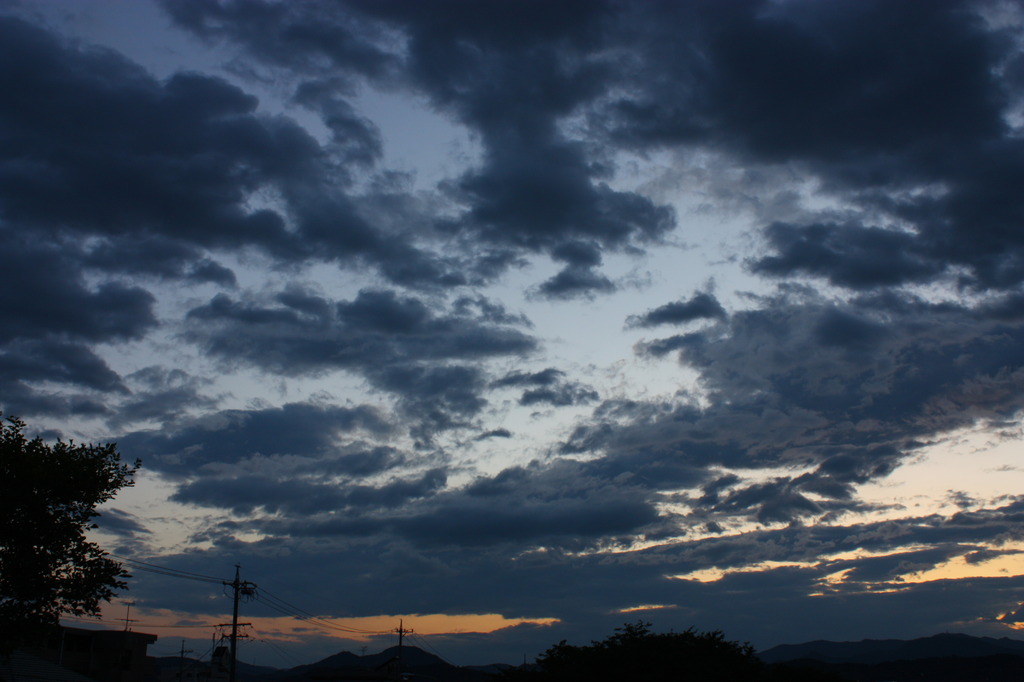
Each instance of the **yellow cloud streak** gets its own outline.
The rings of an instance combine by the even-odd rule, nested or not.
[[[1006,577],[1024,574],[1024,543],[1008,543],[1000,546],[1001,550],[1011,552],[985,560],[971,563],[963,555],[924,570],[908,572],[879,585],[898,586],[950,579]],[[761,573],[784,567],[797,568],[819,568],[832,562],[889,556],[900,553],[923,549],[923,546],[908,546],[881,552],[858,550],[823,556],[821,561],[811,562],[791,562],[765,561],[743,566],[723,568],[711,567],[669,577],[676,579],[708,583],[720,581],[728,575],[740,573]],[[851,569],[843,568],[819,579],[823,586],[837,586],[844,583]]]
[[[908,573],[899,577],[900,583],[913,584],[939,580],[973,578],[1004,577],[1016,576],[1024,574],[1024,545],[1018,544],[1014,546],[1004,546],[1003,549],[1010,549],[1013,553],[996,556],[987,560],[970,564],[964,556],[955,557],[930,569]]]
[[[242,614],[239,623],[249,623],[258,637],[283,641],[296,641],[312,635],[359,641],[366,641],[377,635],[389,633],[398,627],[400,620],[418,635],[437,635],[461,633],[473,633],[484,634],[526,623],[540,625],[550,625],[559,621],[554,618],[507,618],[500,614],[403,614],[350,618],[319,617],[314,620],[302,620],[286,616],[272,617],[251,616]],[[228,629],[231,618],[228,614],[202,616],[166,609],[132,608],[131,614],[133,630],[167,636],[194,638],[209,638],[216,629],[223,631]],[[110,627],[120,619],[115,613],[124,613],[124,605],[107,605],[102,622]]]

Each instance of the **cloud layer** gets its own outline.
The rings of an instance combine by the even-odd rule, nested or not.
[[[555,618],[557,625],[512,627],[485,643],[453,634],[445,646],[479,653],[602,635],[639,605],[661,605],[674,626],[722,627],[731,636],[772,644],[782,603],[791,640],[812,637],[808,623],[836,622],[829,637],[908,636],[969,624],[994,633],[1019,622],[1019,577],[916,579],[950,562],[976,566],[1020,556],[1020,500],[1013,485],[986,500],[955,490],[943,512],[884,505],[862,493],[966,429],[1000,438],[1017,433],[1024,402],[1024,106],[1023,11],[1016,3],[770,2],[304,2],[165,0],[158,4],[175,32],[211,62],[158,78],[126,54],[71,37],[15,5],[0,20],[0,256],[14,294],[0,310],[1,409],[59,431],[111,439],[172,489],[167,500],[203,514],[163,559],[185,570],[238,563],[271,579],[301,572],[323,587],[340,564],[352,578],[317,597],[335,615],[498,613],[510,618]],[[365,112],[370,92],[409,104],[393,114],[413,126],[424,109],[467,134],[477,148],[429,188],[387,163],[388,123]],[[614,368],[593,366],[565,345],[552,319],[567,328],[610,317],[616,337],[592,341],[625,349]],[[113,508],[103,516],[108,531],[140,555],[159,547],[144,518]],[[178,608],[205,612],[202,594],[184,591]],[[645,385],[639,366],[672,386],[663,395]],[[156,606],[162,586],[152,577],[138,597]],[[675,271],[644,274],[647,264],[669,258]]]

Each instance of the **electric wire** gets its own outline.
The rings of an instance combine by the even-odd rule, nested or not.
[[[209,623],[183,624],[158,624],[145,621],[137,621],[133,619],[132,626],[150,629],[180,629],[203,628],[214,628],[219,626],[217,624]],[[123,625],[123,619],[109,618],[95,618],[65,615],[60,619],[85,624],[112,624]]]
[[[425,647],[444,662],[454,667],[459,667],[443,655],[435,648],[422,636],[412,633],[411,633],[410,637]]]
[[[197,578],[172,572],[162,571],[141,566],[131,565],[131,569],[134,571],[139,571],[172,577],[194,580],[200,582],[216,584],[220,584],[224,581],[220,579],[211,580],[202,578]]]
[[[128,564],[133,569],[167,576],[193,580],[203,582],[221,584],[228,582],[221,578],[161,566],[147,562],[111,554],[110,556],[117,560]]]
[[[212,659],[212,654],[216,646],[215,644],[212,644],[205,652],[201,654],[196,658],[192,660],[196,663],[201,662],[208,654]]]
[[[62,615],[60,620],[68,620],[81,623],[96,624],[112,623],[119,622],[115,619],[108,619],[96,617],[90,617],[67,615]]]
[[[271,641],[262,637],[262,636],[254,640],[266,645],[274,651],[281,657],[293,663],[295,668],[296,667],[304,663],[296,656],[282,647]],[[261,634],[254,628],[252,628],[253,634],[257,635]]]
[[[342,632],[348,634],[385,634],[384,632],[363,630],[344,626],[313,616],[297,614],[292,610],[284,608],[279,605],[261,598],[260,600],[264,605],[282,615],[287,616],[316,627]]]
[[[343,626],[324,620],[313,614],[272,594],[265,589],[261,589],[256,594],[256,598],[270,608],[282,614],[320,627],[353,634],[386,634],[387,631],[379,631]],[[210,576],[161,566],[147,562],[111,554],[113,558],[126,562],[134,569],[166,576],[224,585],[230,585],[230,581]]]
[[[224,579],[213,576],[177,569],[166,567],[136,559],[111,554],[109,555],[118,560],[141,565],[186,576],[205,579],[213,581],[221,581]]]
[[[358,635],[374,635],[387,634],[391,631],[371,630],[340,625],[324,619],[288,602],[264,589],[259,589],[254,595],[256,600],[280,614],[320,628]],[[151,563],[112,554],[110,556],[129,565],[131,569],[167,576],[226,586],[231,585],[230,581],[215,577],[166,567]],[[214,625],[198,625],[197,627],[217,627]]]
[[[379,631],[343,626],[323,619],[288,602],[264,589],[260,589],[257,593],[257,600],[282,614],[290,616],[298,620],[323,627],[353,634],[386,634],[390,631]]]
[[[150,629],[166,629],[170,628],[172,629],[177,628],[181,629],[198,628],[211,628],[220,627],[216,624],[204,624],[182,625],[177,624],[175,625],[166,625],[152,624],[144,622],[137,622],[133,625]]]
[[[188,625],[176,624],[158,624],[145,621],[139,621],[132,619],[131,623],[133,627],[142,627],[150,629],[156,629],[179,628],[183,629],[196,628],[207,628],[218,627],[214,624],[203,624],[201,623]],[[86,624],[112,624],[123,625],[123,619],[95,618],[72,616],[65,615],[60,618],[63,620]]]

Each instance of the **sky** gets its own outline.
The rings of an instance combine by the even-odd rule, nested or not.
[[[135,485],[104,506],[94,538],[133,570],[128,590],[105,610],[101,624],[159,634],[151,653],[206,652],[232,611],[224,584],[235,572],[258,587],[241,605],[243,661],[282,667],[395,643],[399,621],[416,632],[411,640],[458,664],[521,663],[562,639],[581,645],[640,619],[659,631],[715,630],[760,648],[815,639],[910,638],[946,631],[1002,637],[1024,628],[1024,474],[1021,467],[1024,353],[1024,6],[1017,2],[822,0],[647,2],[547,1],[3,0],[0,7],[0,269],[8,288],[0,313],[0,408],[47,438],[116,443],[125,460],[142,459]]]

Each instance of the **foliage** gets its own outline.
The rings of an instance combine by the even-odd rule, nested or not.
[[[728,641],[720,631],[698,632],[692,628],[680,633],[653,633],[649,623],[637,622],[616,629],[614,635],[586,646],[567,645],[564,640],[545,651],[538,659],[534,669],[518,669],[507,673],[506,678],[513,682],[580,682],[638,680],[656,682],[685,680],[689,682],[734,682],[788,680],[831,680],[836,678],[811,671],[799,671],[766,666],[758,659],[751,645]]]
[[[95,527],[96,507],[114,496],[120,488],[131,486],[140,462],[130,466],[121,462],[115,444],[96,445],[59,441],[49,445],[40,438],[27,439],[23,432],[26,424],[17,418],[0,421],[0,644],[9,646],[18,641],[37,637],[58,624],[61,615],[97,615],[102,601],[109,601],[118,589],[123,589],[128,573],[96,544],[86,540],[86,531]]]

